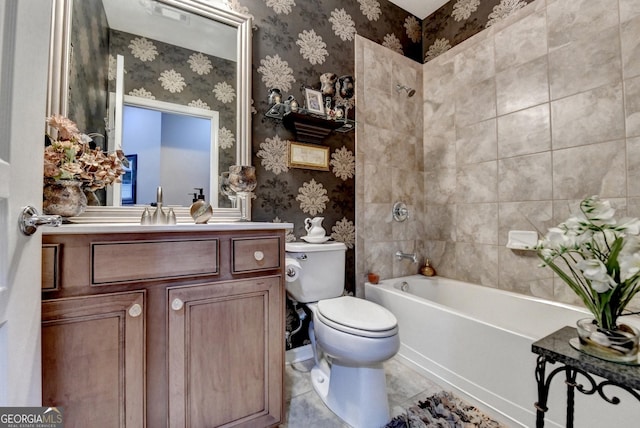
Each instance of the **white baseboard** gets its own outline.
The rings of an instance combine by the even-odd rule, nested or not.
[[[286,351],[285,356],[285,360],[286,364],[290,364],[302,361],[305,361],[313,358],[313,351],[312,346],[310,344],[290,349]]]

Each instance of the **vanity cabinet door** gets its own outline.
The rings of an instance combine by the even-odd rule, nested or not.
[[[58,299],[42,301],[42,406],[63,407],[65,427],[123,427],[138,428],[144,426],[145,338],[144,292],[128,292],[90,296]]]
[[[169,427],[263,427],[279,425],[283,416],[284,294],[281,275],[243,280],[221,282],[195,286],[168,288]]]

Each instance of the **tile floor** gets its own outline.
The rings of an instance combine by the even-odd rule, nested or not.
[[[343,422],[328,409],[312,388],[309,371],[313,364],[313,359],[286,365],[285,378],[286,420],[279,428],[350,428]],[[443,390],[440,386],[422,376],[410,368],[400,362],[396,357],[385,363],[389,404],[392,416],[403,413],[403,407],[408,405],[420,399]]]

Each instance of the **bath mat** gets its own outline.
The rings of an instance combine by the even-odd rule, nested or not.
[[[384,428],[505,428],[505,426],[492,419],[473,406],[465,402],[453,394],[445,391],[443,391],[419,401],[406,409],[406,414],[395,416]]]

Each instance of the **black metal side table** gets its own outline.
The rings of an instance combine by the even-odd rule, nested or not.
[[[538,401],[534,404],[536,409],[536,428],[544,428],[544,421],[550,385],[556,374],[564,372],[567,389],[567,403],[566,428],[573,428],[574,404],[575,390],[587,395],[592,395],[597,392],[603,399],[612,404],[620,404],[620,399],[616,396],[606,394],[604,388],[608,386],[614,386],[626,391],[640,401],[640,370],[640,366],[619,364],[602,360],[585,354],[573,348],[569,343],[569,339],[577,337],[577,329],[570,327],[563,328],[539,340],[532,344],[532,351],[538,355],[535,373],[538,392]],[[546,363],[561,363],[546,376]],[[587,386],[577,382],[576,378],[579,373],[587,380]],[[595,379],[593,374],[605,379],[601,381]]]

